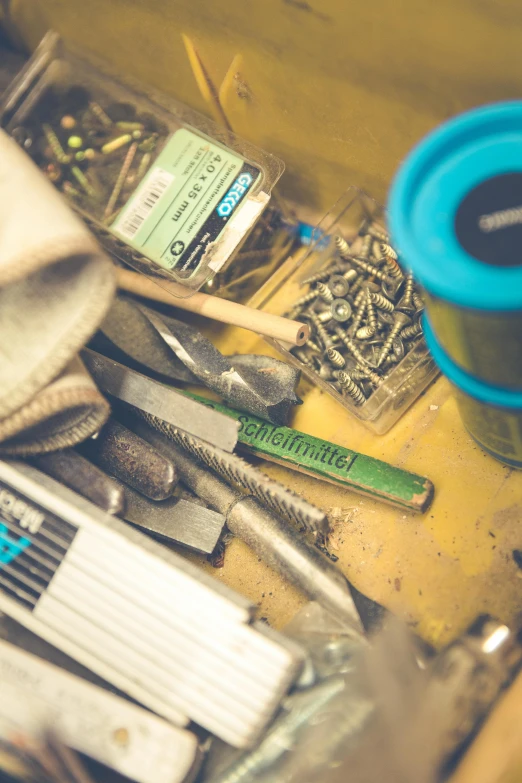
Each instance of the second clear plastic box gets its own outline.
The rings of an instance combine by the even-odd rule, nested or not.
[[[352,186],[341,197],[314,230],[311,245],[306,252],[287,261],[267,286],[266,293],[258,305],[268,312],[283,315],[291,309],[293,303],[306,292],[306,288],[300,287],[301,282],[319,271],[333,257],[335,236],[340,235],[349,240],[355,237],[362,225],[374,221],[384,227],[384,209],[372,197]],[[341,395],[313,369],[306,365],[290,352],[291,347],[276,340],[269,340],[283,355],[286,361],[300,369],[309,380],[336,399],[340,404],[375,433],[382,434],[388,431],[435,378],[439,372],[421,336],[411,344],[411,348],[389,374],[387,378],[362,405],[356,405],[350,397]]]

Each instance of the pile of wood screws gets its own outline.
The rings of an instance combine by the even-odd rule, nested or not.
[[[111,103],[105,106],[94,100],[89,92],[81,87],[72,87],[64,95],[51,91],[36,107],[27,124],[13,129],[12,136],[70,201],[103,223],[109,224],[114,220],[122,206],[147,172],[158,144],[168,135],[168,128],[151,114],[138,113],[136,107],[128,103]]]
[[[375,223],[370,223],[351,244],[340,236],[335,237],[335,252],[322,270],[300,283],[309,286],[308,292],[294,303],[287,315],[309,324],[311,328],[311,336],[305,346],[293,349],[293,355],[341,394],[350,397],[355,405],[363,405],[389,376],[422,336],[421,316],[425,305],[411,274],[404,271],[398,262],[397,254],[391,246],[387,232]]]

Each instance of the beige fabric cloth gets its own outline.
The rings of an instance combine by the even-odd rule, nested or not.
[[[78,356],[71,363],[61,375],[38,393],[32,400],[9,417],[0,422],[0,453],[15,455],[21,454],[30,455],[65,448],[85,439],[100,429],[108,418],[110,411],[110,406],[100,393]]]
[[[107,415],[108,406],[78,364],[62,375],[77,352],[94,333],[109,308],[115,289],[113,266],[79,218],[74,215],[60,195],[22,150],[0,129],[0,437],[9,453],[35,453],[74,444],[96,431]]]

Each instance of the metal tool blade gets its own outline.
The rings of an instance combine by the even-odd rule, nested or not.
[[[199,381],[165,343],[144,313],[140,309],[138,302],[127,296],[119,294],[114,300],[109,311],[98,332],[89,344],[91,348],[135,370],[159,379],[176,380],[198,384]]]
[[[91,350],[85,348],[81,354],[84,362],[102,392],[109,394],[149,414],[160,417],[174,426],[228,452],[233,450],[237,442],[238,423],[226,416],[191,400],[172,389]]]
[[[157,538],[187,547],[196,551],[206,554],[212,553],[217,545],[225,524],[225,518],[222,514],[204,507],[198,504],[174,497],[160,502],[155,502],[150,500],[129,488],[125,489],[125,511],[121,516],[129,522]]]
[[[295,393],[295,373],[291,377],[291,384],[286,383],[290,374],[284,369],[280,378],[276,378],[274,373],[259,373],[249,367],[244,375],[229,358],[221,354],[210,341],[199,332],[195,327],[167,316],[162,316],[146,307],[140,305],[140,309],[172,351],[201,382],[224,398],[236,408],[250,412],[276,424],[287,424],[292,407],[301,402]],[[273,370],[278,364],[285,365],[278,360],[269,360]]]
[[[242,491],[253,495],[266,506],[301,529],[326,535],[328,531],[328,521],[324,512],[234,454],[230,454],[176,428],[161,418],[147,413],[141,413],[145,420],[175,443],[181,446],[206,464],[227,481]]]
[[[301,375],[300,370],[278,359],[260,354],[234,354],[226,357],[241,374],[245,380],[258,388],[265,387],[265,392],[267,399],[289,399],[296,405],[302,405],[302,400],[297,396],[296,391]]]

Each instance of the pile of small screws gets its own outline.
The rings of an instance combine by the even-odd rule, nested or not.
[[[129,103],[110,103],[105,106],[93,99],[91,94],[83,87],[73,87],[63,94],[49,91],[24,126],[15,127],[11,132],[12,137],[33,159],[52,182],[76,205],[107,225],[114,220],[123,205],[147,172],[158,144],[168,135],[168,128],[149,113],[138,113],[137,108]]]
[[[296,301],[287,316],[310,324],[311,336],[305,346],[293,349],[293,355],[341,394],[351,399],[355,405],[362,406],[381,385],[422,336],[421,316],[425,305],[411,274],[404,271],[398,262],[397,254],[390,244],[387,232],[375,223],[369,223],[350,244],[340,236],[335,237],[335,252],[321,271],[302,281],[301,285],[308,285],[308,291]]]

